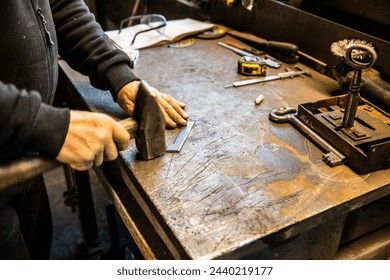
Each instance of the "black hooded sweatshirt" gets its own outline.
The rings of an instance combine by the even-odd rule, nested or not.
[[[103,90],[110,90],[114,98],[123,85],[137,79],[129,67],[129,60],[126,54],[113,48],[103,31],[82,0],[3,0],[1,4],[0,29],[1,38],[0,43],[0,162],[8,161],[22,156],[28,151],[37,152],[49,158],[56,158],[62,146],[69,127],[70,114],[68,108],[56,108],[50,105],[55,94],[58,76],[58,54],[74,69],[89,77],[92,85]]]

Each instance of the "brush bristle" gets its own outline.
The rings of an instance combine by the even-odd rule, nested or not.
[[[374,49],[373,44],[360,39],[345,39],[340,41],[332,43],[332,44],[330,48],[332,53],[337,56],[342,57],[344,56],[346,47],[352,44],[365,45]]]

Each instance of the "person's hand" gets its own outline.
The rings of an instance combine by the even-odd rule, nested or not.
[[[129,144],[130,136],[126,129],[120,124],[107,115],[99,113],[95,113],[84,111],[70,110],[70,125],[63,145],[56,159],[61,162],[68,164],[74,169],[82,171],[87,170],[94,166],[100,166],[105,161],[110,161],[116,159],[118,155],[118,150],[125,150]]]
[[[188,114],[184,111],[185,105],[169,95],[159,92],[156,88],[150,87],[157,97],[157,100],[159,104],[165,120],[167,127],[174,128],[178,126],[184,126],[187,124]],[[117,97],[117,102],[124,112],[130,115],[133,113],[138,89],[140,85],[141,81],[134,81],[127,84],[118,92]]]

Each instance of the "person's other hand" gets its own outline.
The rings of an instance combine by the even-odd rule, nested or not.
[[[61,162],[68,164],[74,169],[82,171],[87,170],[94,166],[100,166],[105,161],[110,161],[116,159],[118,155],[118,150],[125,150],[129,144],[130,136],[126,129],[120,124],[107,115],[99,113],[95,113],[84,111],[70,110],[70,125],[63,145],[56,159]]]
[[[184,111],[185,105],[172,97],[170,95],[159,92],[158,90],[150,86],[153,92],[155,93],[166,123],[166,127],[174,128],[178,126],[184,126],[187,124],[188,114]],[[141,81],[134,81],[127,84],[118,92],[117,97],[117,102],[124,112],[130,115],[133,113],[138,89],[140,85]]]

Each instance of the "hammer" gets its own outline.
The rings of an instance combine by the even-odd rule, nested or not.
[[[133,118],[129,118],[119,121],[128,131],[131,139],[135,138],[136,146],[139,153],[143,159],[148,160],[164,154],[166,150],[165,135],[165,121],[157,100],[156,96],[145,81],[141,81],[137,96],[135,103],[135,108],[133,114]],[[0,190],[18,182],[34,177],[40,174],[53,169],[61,165],[61,163],[55,160],[51,161],[42,157],[25,159],[12,162],[6,165],[0,166]]]

